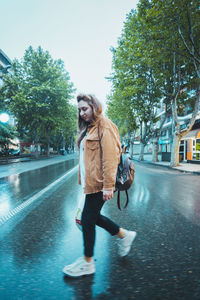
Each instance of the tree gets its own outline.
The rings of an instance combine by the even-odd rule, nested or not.
[[[16,137],[17,134],[14,127],[13,127],[8,124],[3,124],[1,121],[0,123],[0,144],[1,148],[5,151],[6,156],[8,155],[8,151],[10,143],[11,144],[13,144],[12,140]]]
[[[60,141],[61,148],[66,148],[68,152],[69,151],[74,151],[74,147],[77,131],[77,107],[73,106],[70,106],[68,116],[67,114],[63,123],[63,127],[61,128],[59,133]]]
[[[199,53],[200,49],[199,36],[199,27],[200,23],[199,14],[199,0],[190,1],[186,0],[182,1],[177,0],[173,2],[169,0],[164,1],[158,0],[149,1],[145,0],[141,0],[139,8],[140,14],[143,14],[151,32],[152,40],[152,49],[151,53],[157,53],[157,59],[153,55],[152,60],[158,61],[158,65],[162,65],[161,72],[163,75],[163,95],[167,100],[171,107],[172,121],[172,136],[173,138],[171,156],[171,166],[175,166],[179,164],[179,149],[181,138],[189,132],[193,125],[199,109],[199,81],[197,80],[199,65]],[[196,99],[194,107],[194,112],[191,119],[186,128],[182,130],[178,119],[178,115],[189,103],[193,102],[192,91],[196,94]],[[159,59],[161,63],[159,64]]]
[[[149,63],[149,56],[147,55],[148,51],[146,41],[148,38],[148,31],[145,31],[143,19],[139,18],[136,11],[132,10],[128,16],[124,26],[122,34],[118,42],[118,46],[116,49],[112,48],[113,58],[113,72],[110,78],[112,82],[114,91],[113,96],[117,93],[122,96],[114,99],[107,104],[110,105],[118,100],[115,111],[122,115],[121,111],[125,111],[126,121],[135,123],[140,129],[140,139],[142,147],[141,148],[140,159],[143,160],[144,148],[152,137],[154,129],[154,125],[156,120],[156,108],[158,107],[159,103],[160,92],[159,81],[156,77],[153,69]],[[131,111],[131,114],[127,114],[127,111]]]
[[[20,63],[17,59],[13,63],[13,69],[12,74],[4,76],[4,84],[2,91],[5,97],[9,99],[9,107],[16,119],[18,128],[33,136],[34,142],[37,146],[41,138],[45,138],[47,146],[47,152],[49,155],[49,149],[51,141],[51,137],[55,135],[64,125],[66,118],[70,113],[70,101],[74,92],[73,84],[70,81],[69,75],[64,68],[64,63],[60,60],[53,60],[48,51],[44,51],[40,46],[35,50],[30,46],[25,52],[24,56]],[[68,131],[70,124],[70,122],[65,127]]]
[[[172,121],[172,135],[171,166],[175,166],[179,164],[179,148],[182,137],[187,134],[192,127],[199,110],[200,94],[200,37],[199,32],[200,24],[199,11],[200,13],[199,0],[177,0],[173,1],[169,0],[140,0],[138,6],[138,11],[131,11],[127,18],[121,35],[119,39],[117,48],[112,48],[113,58],[113,71],[110,78],[113,85],[113,91],[109,100],[110,112],[115,106],[115,115],[119,114],[123,118],[131,124],[131,120],[126,112],[130,109],[140,126],[141,152],[140,159],[143,159],[143,150],[147,142],[153,138],[154,142],[154,154],[153,159],[157,161],[158,141],[160,132],[165,120],[167,116],[171,115]],[[181,127],[178,116],[182,114],[188,105],[193,108],[193,114],[185,129],[181,129]],[[160,128],[156,127],[157,115],[157,111],[163,102],[166,108],[165,113],[160,121]],[[122,110],[126,111],[123,117]]]

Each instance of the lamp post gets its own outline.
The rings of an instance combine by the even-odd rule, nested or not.
[[[6,113],[0,113],[0,121],[3,123],[7,123],[8,122],[10,118],[8,114]]]

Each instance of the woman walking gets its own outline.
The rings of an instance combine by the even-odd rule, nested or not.
[[[104,117],[102,113],[102,106],[98,100],[92,95],[81,94],[77,96],[78,108],[78,123],[79,135],[77,140],[77,144],[79,149],[79,183],[82,185],[85,196],[85,203],[82,214],[82,227],[84,247],[84,255],[78,259],[72,264],[64,267],[63,272],[67,275],[73,277],[78,277],[95,273],[95,264],[93,259],[95,239],[95,225],[99,226],[106,230],[112,235],[117,235],[119,239],[118,243],[120,256],[125,256],[129,253],[132,243],[136,236],[136,232],[123,229],[108,218],[104,216],[100,213],[105,202],[113,198],[117,169],[120,159],[120,150],[121,152],[119,132],[115,124],[109,119]]]

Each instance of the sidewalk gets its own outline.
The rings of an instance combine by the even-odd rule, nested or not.
[[[181,172],[186,172],[195,174],[200,175],[200,164],[189,163],[185,162],[180,162],[180,165],[176,167],[170,167],[170,162],[162,161],[161,160],[161,155],[158,155],[159,162],[152,162],[152,154],[144,154],[144,163],[149,163],[151,164],[164,166],[173,169],[175,169]],[[134,160],[140,161],[139,160],[139,154],[134,154],[132,158]]]
[[[18,158],[11,160],[8,161],[8,163],[0,163],[0,178],[9,176],[15,174],[19,174],[28,171],[54,164],[62,162],[71,159],[78,159],[78,154],[76,153],[71,153],[73,154],[59,155],[54,155],[47,158],[48,157],[42,157],[42,156],[37,159],[28,157],[30,158],[18,159]]]

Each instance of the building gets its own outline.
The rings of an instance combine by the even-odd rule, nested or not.
[[[0,49],[0,86],[2,86],[3,82],[2,78],[2,74],[7,73],[9,69],[10,68],[11,68],[12,61],[11,63],[11,61],[5,53]]]
[[[8,73],[12,65],[12,62],[4,52],[0,48],[0,87],[4,86],[3,85],[3,76],[1,75]],[[2,116],[1,122],[6,123],[7,123],[12,126],[14,126],[14,119],[9,113],[9,112],[3,110],[4,111],[0,111],[1,118]],[[17,148],[18,146],[19,140],[16,138],[17,139],[13,140],[12,141],[11,147],[13,148]],[[4,115],[7,117],[6,119],[2,120]],[[1,108],[2,109],[2,105]]]
[[[12,66],[12,62],[8,57],[3,51],[3,50],[0,49],[0,88],[3,84],[3,79],[2,75],[8,73],[9,73],[10,70]],[[12,126],[16,125],[15,124],[14,118],[10,115],[9,114],[9,119],[7,123]],[[0,113],[7,113],[9,112],[0,111]]]
[[[184,160],[190,162],[200,162],[200,117],[199,115],[197,119],[196,119],[195,123],[192,128],[192,129],[187,135],[182,138],[180,149],[183,159]]]
[[[192,162],[196,162],[196,163],[200,162],[200,111],[199,111],[194,124],[190,132],[182,138],[179,151],[179,155],[180,161]],[[172,140],[172,119],[170,115],[165,122],[162,128],[161,135],[159,139],[159,149],[162,154],[162,160],[165,161],[170,161],[171,154]],[[185,111],[183,116],[179,116],[178,119],[180,126],[182,130],[187,127],[187,126],[189,122],[192,117],[192,112],[191,108],[187,107]],[[159,114],[162,115],[163,112]]]

